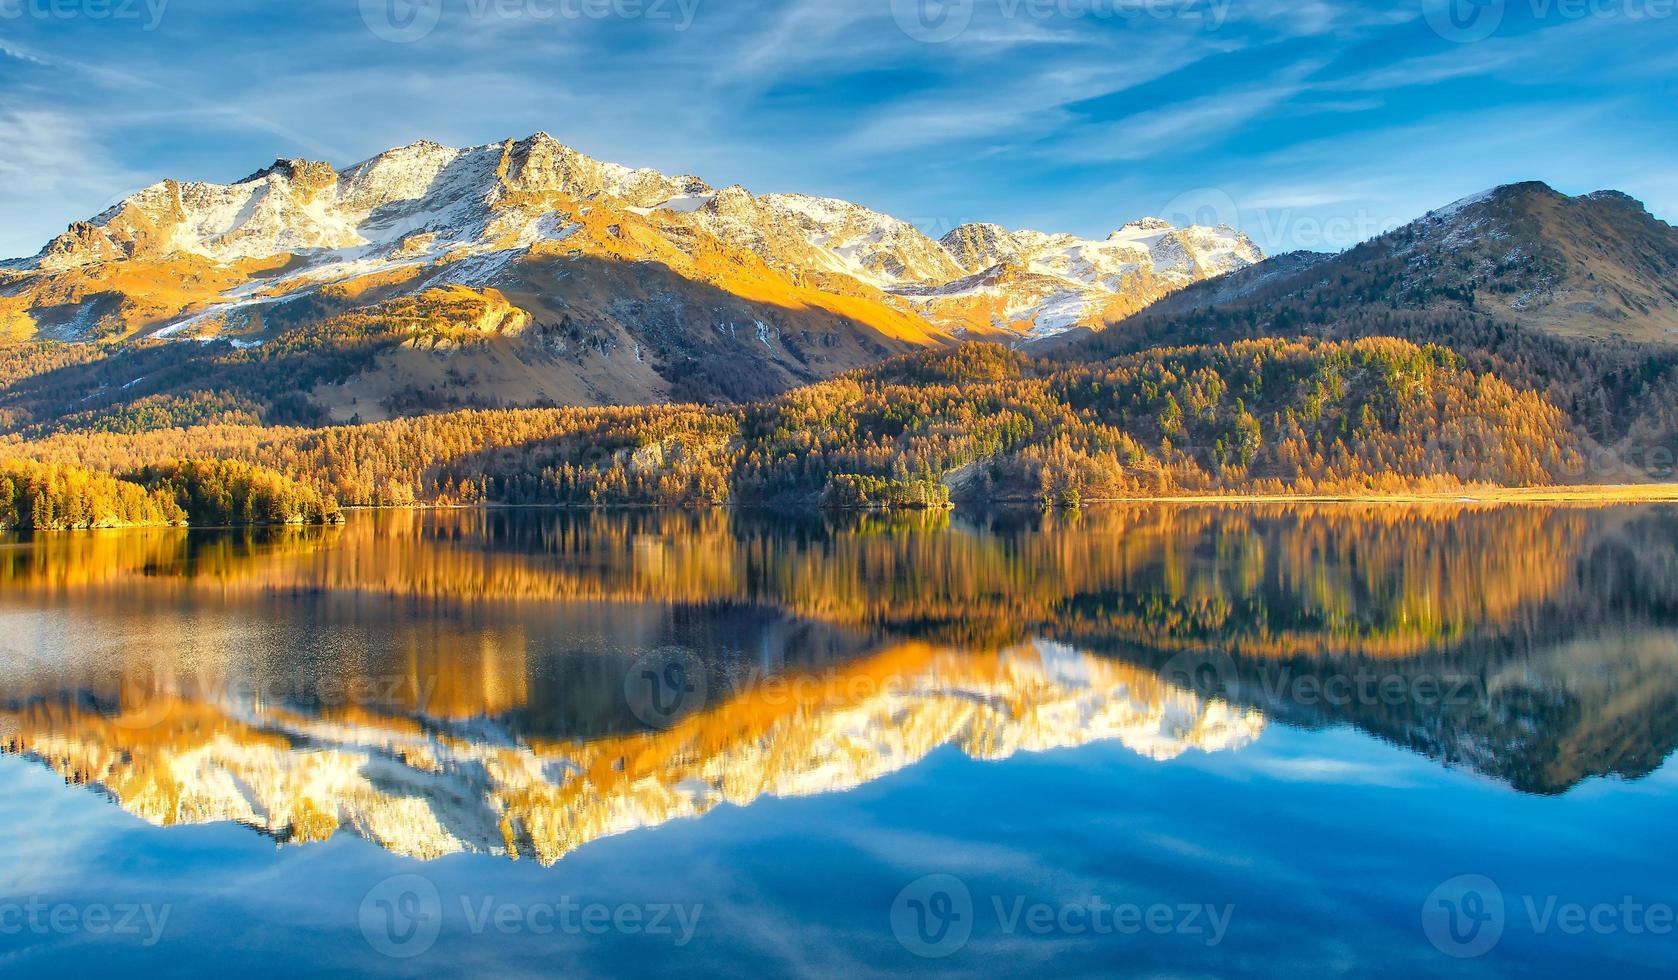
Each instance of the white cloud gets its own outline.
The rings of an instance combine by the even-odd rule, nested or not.
[[[1082,60],[1058,59],[1034,70],[1025,66],[999,84],[968,88],[961,98],[942,93],[900,101],[884,108],[846,138],[843,144],[848,152],[896,151],[941,144],[955,140],[999,137],[1017,144],[1039,139],[1078,124],[1069,107],[1081,102],[1115,95],[1192,66],[1206,55],[1206,49],[1182,42],[1130,52],[1122,71],[1115,71],[1108,53]]]
[[[1129,161],[1146,159],[1167,148],[1180,150],[1213,142],[1218,136],[1245,124],[1299,92],[1299,86],[1291,84],[1229,93],[1218,93],[1143,112],[1080,133],[1066,150],[1073,158],[1090,161]]]
[[[50,65],[50,61],[43,56],[15,43],[0,39],[0,54],[13,59],[40,66]]]
[[[67,221],[46,217],[55,214],[87,218],[116,202],[117,198],[139,185],[135,176],[108,159],[96,140],[74,118],[48,110],[0,109],[0,213],[16,216],[0,227],[0,256],[32,255],[52,237],[62,231]]]
[[[1328,34],[1348,34],[1372,28],[1398,25],[1419,19],[1423,14],[1419,3],[1401,3],[1385,6],[1364,7],[1339,0],[1243,0],[1232,5],[1229,15],[1231,22],[1276,25],[1285,37],[1297,38]]]
[[[878,21],[878,15],[862,3],[831,3],[826,0],[802,0],[777,6],[775,15],[753,13],[739,18],[725,35],[739,38],[730,50],[721,51],[713,63],[713,79],[720,82],[768,85],[788,69],[841,55],[843,60],[856,61],[878,47],[879,31],[853,37],[852,27],[864,21]],[[833,43],[842,33],[850,43]],[[757,21],[766,21],[758,30],[751,29]]]
[[[1248,761],[1251,769],[1278,780],[1292,782],[1326,783],[1338,785],[1357,784],[1396,788],[1410,787],[1411,782],[1379,765],[1330,758],[1308,757],[1280,758],[1259,757]]]

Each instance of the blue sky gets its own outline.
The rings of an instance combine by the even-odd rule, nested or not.
[[[325,159],[340,167],[423,137],[463,146],[546,131],[594,156],[770,191],[799,191],[853,199],[940,233],[967,220],[1099,236],[1137,216],[1233,220],[1268,249],[1344,247],[1454,199],[1502,182],[1540,178],[1571,194],[1610,186],[1634,194],[1667,221],[1678,218],[1678,0],[780,0],[292,0],[0,0],[0,255],[31,254],[65,226],[160,178],[234,181],[282,156]]]

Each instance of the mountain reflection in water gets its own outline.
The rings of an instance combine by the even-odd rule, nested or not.
[[[234,820],[285,841],[308,842],[348,829],[398,853],[426,859],[465,850],[553,862],[589,841],[733,803],[850,789],[951,746],[982,760],[1112,739],[1151,759],[1240,748],[1261,736],[1265,724],[1350,725],[1452,766],[1469,767],[1522,792],[1560,793],[1593,776],[1643,777],[1678,746],[1678,516],[1666,508],[1136,506],[1064,518],[792,520],[747,514],[460,512],[359,514],[342,528],[251,533],[157,531],[48,535],[0,543],[0,745],[107,794],[127,811],[160,825]]]

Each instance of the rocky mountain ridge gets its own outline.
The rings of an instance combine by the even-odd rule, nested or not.
[[[264,309],[322,288],[398,276],[412,287],[499,287],[515,276],[508,267],[554,249],[661,262],[673,251],[706,267],[713,257],[738,262],[743,250],[795,285],[862,299],[926,323],[925,333],[1046,334],[1077,325],[1098,325],[1117,306],[1138,309],[1174,289],[1261,260],[1258,248],[1234,229],[1174,228],[1157,218],[1131,222],[1105,241],[965,225],[938,242],[904,221],[847,202],[798,194],[755,195],[736,185],[719,190],[691,175],[672,176],[595,160],[541,132],[528,138],[457,150],[427,141],[391,150],[343,170],[308,160],[281,160],[232,185],[161,181],[88,221],[75,223],[32,259],[10,263],[5,294],[32,302],[8,304],[12,330],[77,341],[95,335],[203,335],[244,326]],[[69,314],[61,307],[111,299],[106,292],[65,290],[62,279],[106,265],[180,264],[204,280],[160,302],[132,301],[145,284],[126,282],[118,308]],[[608,213],[605,231],[620,242],[645,237],[633,255],[614,256],[611,243],[589,242],[581,216]]]
[[[1140,321],[1204,310],[1253,307],[1260,315],[1286,302],[1324,311],[1380,308],[1471,314],[1563,338],[1668,344],[1678,341],[1678,229],[1654,217],[1640,202],[1616,190],[1568,196],[1539,181],[1499,186],[1459,200],[1339,254],[1298,252],[1275,256],[1210,282],[1195,283],[1143,312]]]

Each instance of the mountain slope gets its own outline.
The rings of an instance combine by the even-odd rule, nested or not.
[[[1319,320],[1358,306],[1453,314],[1467,312],[1557,336],[1635,342],[1678,343],[1678,229],[1653,217],[1635,200],[1614,190],[1568,197],[1537,181],[1503,186],[1454,203],[1335,256],[1300,252],[1277,256],[1213,282],[1194,283],[1138,319],[1137,327],[1160,316],[1233,305],[1256,309],[1288,301],[1313,308]],[[1124,343],[1118,334],[1109,343]]]
[[[1076,506],[1084,501],[1219,491],[1283,493],[1457,490],[1483,485],[1530,486],[1577,480],[1585,465],[1570,419],[1542,396],[1466,370],[1459,355],[1390,338],[1371,338],[1352,343],[1254,341],[1215,347],[1163,348],[1087,366],[1035,361],[995,344],[977,342],[897,359],[742,408],[678,406],[455,412],[367,425],[316,429],[214,426],[135,433],[73,433],[36,440],[0,439],[0,457],[31,459],[119,475],[184,458],[225,456],[274,469],[352,505],[492,504],[830,507],[843,509],[1013,503]]]
[[[1291,253],[1187,289],[1098,333],[1082,330],[1039,344],[1038,350],[1082,362],[1159,345],[1219,344],[1257,337],[1353,338],[1383,335],[1443,345],[1464,355],[1470,368],[1543,393],[1570,415],[1578,431],[1606,451],[1589,476],[1598,481],[1668,479],[1678,441],[1678,230],[1654,218],[1633,200],[1614,191],[1567,197],[1540,183],[1507,185],[1451,205],[1336,256]]]
[[[1405,229],[1392,245],[1392,256],[1405,262],[1415,289],[1451,297],[1499,317],[1559,335],[1668,342],[1678,338],[1678,230],[1654,218],[1634,199],[1612,190],[1570,198],[1539,182],[1504,186],[1433,212]]]
[[[150,399],[171,405],[202,398],[238,402],[244,414],[279,421],[377,419],[453,407],[753,400],[968,333],[990,337],[1045,333],[1134,311],[1173,289],[1261,258],[1251,243],[1228,229],[1174,229],[1152,218],[1097,244],[1033,232],[1001,233],[1015,243],[989,266],[899,220],[847,202],[792,194],[764,194],[593,160],[543,133],[462,150],[422,141],[341,170],[319,162],[284,159],[234,184],[160,182],[57,237],[33,258],[0,264],[0,339],[96,342],[134,363],[115,369],[117,386],[71,367],[52,386],[78,393],[75,412],[130,411]],[[2,408],[27,424],[48,425],[72,406],[12,394]],[[265,384],[238,382],[256,362]],[[132,352],[169,341],[168,355]],[[195,352],[175,343],[189,338],[211,346]],[[181,383],[162,384],[167,360]]]
[[[963,225],[941,241],[968,274],[958,280],[928,287],[901,286],[896,290],[931,320],[977,333],[992,328],[1024,333],[1032,339],[1053,336],[1080,325],[1095,326],[1135,312],[1189,284],[1221,276],[1260,261],[1264,255],[1248,238],[1230,227],[1176,229],[1160,218],[1144,218],[1124,226],[1102,241],[1082,240],[1070,235],[1047,235],[1033,231],[1009,232],[995,225]]]

